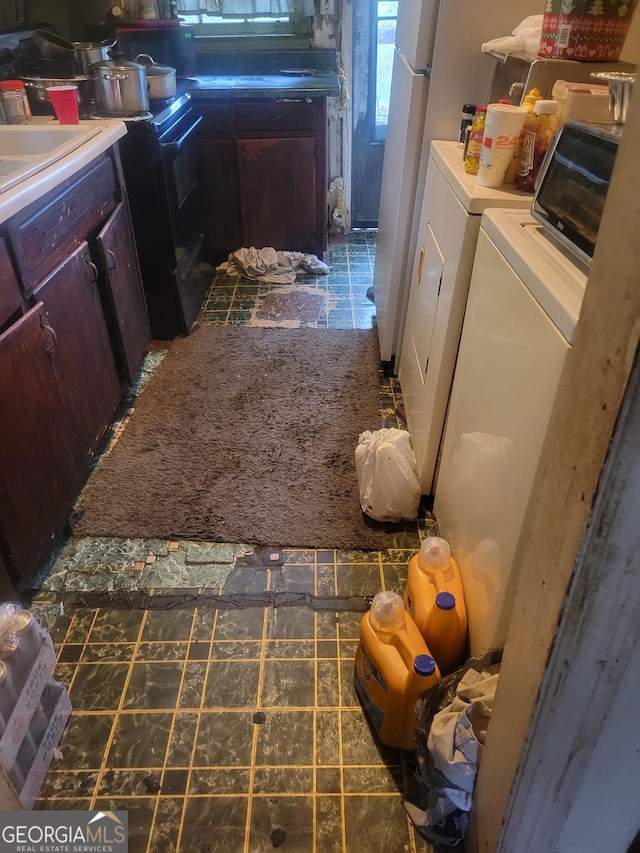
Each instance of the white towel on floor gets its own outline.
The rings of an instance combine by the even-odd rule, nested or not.
[[[251,279],[270,283],[287,284],[293,283],[298,274],[309,273],[319,275],[328,275],[331,269],[315,255],[292,251],[278,251],[271,247],[260,249],[251,247],[240,249],[229,255],[227,261],[219,265],[216,269],[231,275],[236,274]]]

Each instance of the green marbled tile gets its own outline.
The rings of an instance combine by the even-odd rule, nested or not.
[[[338,794],[342,791],[341,772],[340,767],[317,767],[315,771],[316,784],[316,791],[320,794]]]
[[[195,612],[191,638],[192,641],[208,642],[212,639],[214,626],[216,615],[216,611],[213,609],[202,608],[198,607]]]
[[[113,739],[106,762],[110,768],[157,768],[163,766],[173,717],[172,713],[135,713],[119,714],[117,721]]]
[[[338,614],[338,623],[340,640],[354,639],[358,639],[360,635],[360,623],[364,614],[352,611],[345,611]]]
[[[179,699],[178,707],[183,708],[196,709],[200,708],[203,693],[207,670],[207,665],[203,662],[187,662],[184,667],[184,676]]]
[[[347,850],[383,850],[387,853],[404,853],[409,847],[409,832],[408,821],[400,796],[383,794],[368,796],[345,796],[345,827]]]
[[[195,767],[248,767],[251,763],[251,758],[255,724],[252,721],[252,715],[248,713],[220,712],[203,712],[200,718],[193,761]]]
[[[60,762],[56,762],[56,768],[68,768],[72,770],[99,770],[102,764],[104,753],[114,721],[114,715],[110,714],[90,715],[84,715],[73,712],[63,732],[58,748],[63,757]]]
[[[306,659],[315,657],[315,644],[313,640],[292,640],[268,640],[265,644],[265,659],[298,659],[302,658]]]
[[[335,640],[337,636],[338,615],[336,611],[330,610],[325,610],[316,612],[316,635],[319,640]]]
[[[256,705],[259,675],[259,661],[213,661],[208,664],[208,669],[203,706],[207,708],[227,708],[252,707]]]
[[[377,766],[344,767],[343,771],[344,785],[344,791],[349,794],[358,793],[368,794],[373,793],[403,793],[403,779],[402,768],[398,766],[387,766],[381,767]]]
[[[338,711],[315,711],[315,735],[316,765],[323,766],[339,765],[340,760],[340,745],[339,741],[340,727],[340,717]]]
[[[255,760],[256,766],[311,765],[313,758],[313,711],[274,711],[265,709],[266,718],[264,723],[258,727],[256,754]]]
[[[93,796],[98,777],[98,771],[78,771],[69,769],[57,770],[56,767],[63,762],[54,759],[45,778],[39,796],[41,798],[84,798]]]
[[[291,768],[283,768],[257,767],[254,772],[253,789],[253,794],[313,794],[313,767],[303,768],[299,767]]]
[[[237,796],[193,797],[186,801],[180,844],[180,851],[204,851],[203,843],[212,851],[227,851],[231,853],[243,851],[244,847],[248,802],[248,798]]]
[[[150,849],[157,853],[178,853],[178,842],[184,799],[176,797],[160,797],[158,804],[151,836]]]
[[[255,641],[241,640],[236,641],[222,640],[216,640],[212,645],[210,656],[212,660],[259,660],[262,652],[262,640]]]
[[[336,796],[316,796],[315,847],[316,853],[335,853],[342,850],[342,822],[341,799]],[[366,849],[355,847],[349,848],[355,852],[361,849]],[[378,847],[368,848],[372,851],[383,849]]]
[[[143,611],[131,610],[121,610],[99,609],[93,628],[89,636],[89,642],[94,643],[123,642],[133,642],[137,640],[144,615]]]
[[[166,766],[172,769],[179,768],[190,768],[192,755],[198,724],[198,713],[178,712],[174,715],[173,727],[170,735],[166,760]]]
[[[96,643],[94,644],[87,644],[82,651],[81,660],[84,663],[95,662],[93,663],[122,662],[129,661],[133,656],[135,649],[135,645],[131,643]]]
[[[340,669],[340,696],[341,704],[342,708],[361,707],[355,690],[354,681],[354,659],[348,659],[341,662]]]
[[[64,639],[65,643],[83,643],[87,641],[91,628],[98,611],[95,609],[83,609],[76,611]]]
[[[221,768],[195,768],[191,771],[189,785],[189,794],[217,794],[233,794],[248,795],[250,787],[250,770],[246,768]]]
[[[386,564],[383,566],[384,586],[385,590],[395,592],[402,596],[405,592],[408,572],[408,563],[400,564]]]
[[[317,691],[317,705],[320,707],[337,707],[340,703],[339,683],[338,674],[338,660],[316,660],[316,667]]]
[[[148,611],[141,637],[141,641],[161,641],[165,642],[183,640],[188,640],[191,634],[194,617],[194,612],[190,610],[181,611],[173,610],[168,612],[162,611]]]
[[[170,768],[172,769],[165,769],[162,776],[161,793],[162,796],[177,796],[184,795],[186,792],[188,781],[190,771],[186,768],[178,769]]]
[[[156,801],[156,797],[141,797],[139,798],[97,798],[94,808],[101,811],[116,811],[123,810],[127,811],[128,823],[128,853],[146,853],[153,823]]]
[[[262,704],[263,708],[282,707],[313,707],[315,703],[315,681],[314,660],[266,660],[264,663],[262,693]]]
[[[337,652],[338,647],[337,644],[337,640],[335,639],[318,639],[316,644],[317,648],[317,657],[324,659],[336,659],[338,655]]]
[[[316,595],[323,597],[330,597],[335,596],[336,592],[335,577],[335,568],[333,564],[319,564],[316,569]]]
[[[141,642],[138,646],[135,656],[136,662],[149,661],[181,661],[186,659],[188,652],[188,645],[186,641],[176,642],[170,642]]]
[[[297,566],[292,564],[288,564],[280,568],[271,569],[270,591],[275,592],[281,592],[285,591],[307,593],[313,595],[315,591],[315,582],[316,574],[314,566]]]
[[[78,665],[71,689],[70,696],[72,706],[75,710],[82,711],[117,710],[121,699],[123,690],[129,669],[128,663],[91,663]]]
[[[312,796],[282,796],[278,798],[257,796],[252,799],[251,828],[249,846],[251,850],[268,850],[275,846],[281,846],[285,849],[295,851],[311,851],[313,847],[314,824],[313,801]]]
[[[147,662],[133,664],[122,708],[126,710],[143,709],[163,710],[175,708],[180,688],[184,663]]]
[[[130,796],[158,796],[158,790],[154,790],[156,785],[160,785],[160,773],[156,770],[141,769],[137,770],[118,770],[106,769],[99,784],[98,796],[113,796],[117,797]]]
[[[263,632],[264,608],[255,607],[232,609],[219,609],[218,611],[214,634],[214,639],[234,640],[253,639],[261,639]]]
[[[315,615],[312,609],[304,607],[286,606],[271,609],[268,615],[267,638],[272,639],[311,639],[315,637]]]
[[[337,566],[337,594],[341,597],[374,595],[381,590],[381,582],[380,569],[378,565],[365,565]]]
[[[370,727],[363,711],[359,707],[352,710],[346,709],[341,712],[341,722],[343,757],[343,763],[345,767],[351,765],[382,765],[389,764],[397,766],[401,764],[401,754],[399,749],[391,748],[383,745],[377,738]]]

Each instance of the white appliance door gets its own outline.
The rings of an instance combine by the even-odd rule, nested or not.
[[[409,286],[407,271],[407,263],[428,89],[428,79],[425,75],[416,73],[409,65],[397,49],[394,54],[387,138],[385,147],[373,288],[382,361],[389,361],[398,351],[405,320]]]
[[[476,252],[435,493],[434,511],[441,535],[449,541],[461,569],[468,615],[471,655],[477,655],[504,645],[517,578],[514,560],[553,404],[569,345],[481,227]]]
[[[432,59],[436,28],[436,23],[439,5],[439,0],[399,0],[395,36],[396,47],[402,52],[410,66],[416,70],[425,70],[430,66]]]

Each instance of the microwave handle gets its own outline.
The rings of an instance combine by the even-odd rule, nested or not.
[[[172,142],[166,143],[162,143],[163,150],[172,154],[177,154],[183,145],[202,121],[204,116],[198,116],[179,138]]]

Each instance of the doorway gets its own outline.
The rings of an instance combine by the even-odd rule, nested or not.
[[[377,227],[388,112],[398,0],[353,0],[353,129],[351,161],[352,183],[351,195],[352,228]]]

